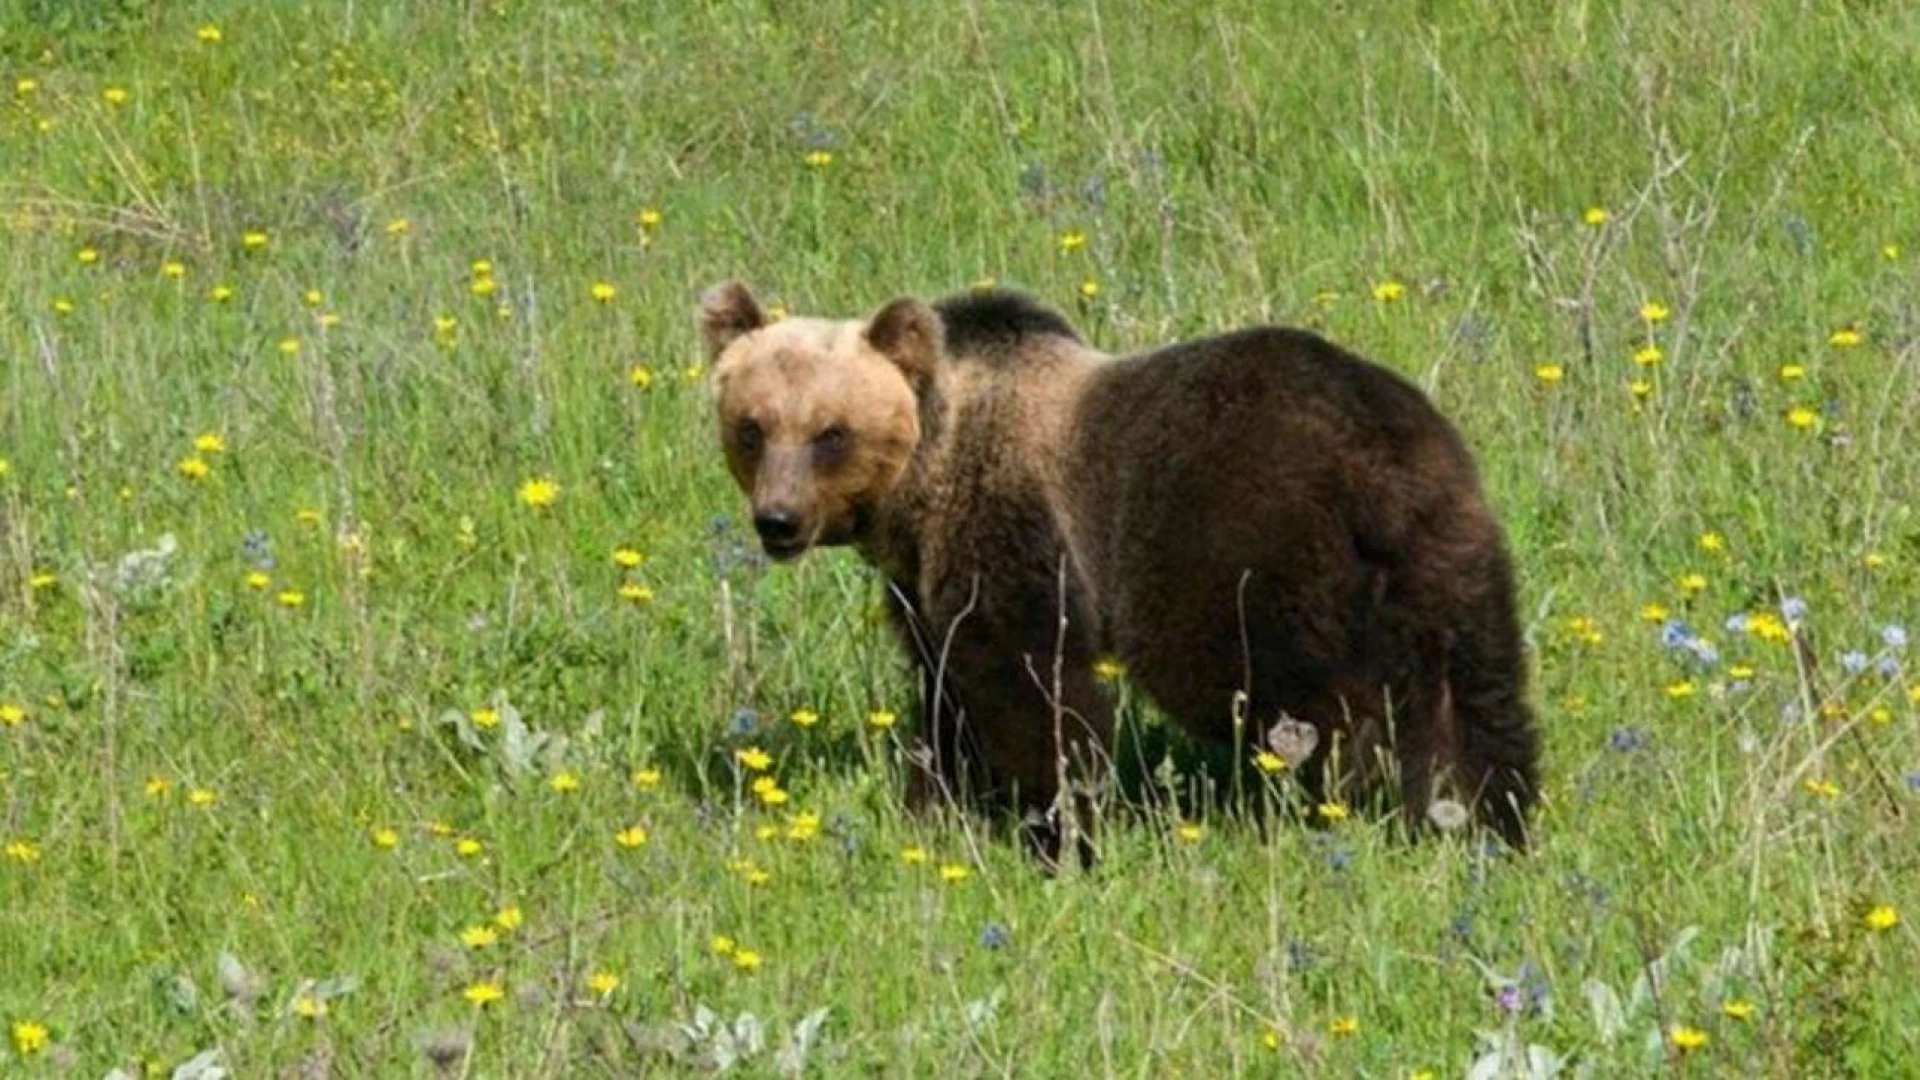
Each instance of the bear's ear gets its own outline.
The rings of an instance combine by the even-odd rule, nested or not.
[[[699,302],[698,319],[710,360],[717,358],[726,347],[738,338],[761,328],[767,324],[766,316],[746,286],[739,282],[731,280],[714,287],[702,295]]]
[[[921,301],[908,297],[891,301],[872,318],[865,331],[865,337],[871,347],[894,362],[918,391],[931,379],[944,347],[942,323],[937,313]]]

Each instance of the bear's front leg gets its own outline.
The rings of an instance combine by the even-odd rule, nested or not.
[[[985,809],[1016,814],[1039,854],[1055,863],[1071,833],[1083,862],[1090,859],[1093,795],[1109,773],[1114,720],[1113,697],[1095,676],[1090,631],[1073,604],[1019,603],[1007,595],[971,595],[971,601],[936,605],[948,615],[925,623],[934,648],[922,676],[923,704],[922,736],[935,765],[921,772],[924,783],[941,785],[944,796]]]

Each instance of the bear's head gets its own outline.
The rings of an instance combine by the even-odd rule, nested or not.
[[[920,441],[919,401],[934,377],[943,347],[941,319],[928,305],[910,298],[893,300],[866,321],[794,317],[770,321],[745,286],[728,281],[701,297],[698,318],[713,370],[721,441],[731,474],[750,500],[754,527],[768,556],[781,561],[797,558],[812,546],[855,543],[863,537],[879,506],[900,482]]]

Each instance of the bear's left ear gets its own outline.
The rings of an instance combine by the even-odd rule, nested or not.
[[[870,321],[865,331],[865,337],[870,346],[896,364],[918,392],[931,380],[944,348],[943,326],[937,313],[921,301],[908,297],[894,300],[883,307]]]
[[[709,290],[700,297],[698,319],[710,360],[715,359],[736,339],[761,328],[767,324],[766,316],[746,286],[737,281],[728,281]]]

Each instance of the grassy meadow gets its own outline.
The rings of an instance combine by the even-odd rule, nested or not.
[[[1894,1077],[1920,1075],[1920,666],[1905,629],[1920,619],[1920,8],[1868,0],[1730,0],[1688,12],[1636,0],[1555,5],[1061,2],[285,3],[0,0],[0,1075],[29,1077],[760,1076]],[[1536,848],[1524,858],[1456,836],[1408,847],[1373,817],[1266,828],[1193,794],[1209,773],[1130,696],[1137,773],[1094,870],[1051,877],[978,821],[909,819],[899,804],[909,683],[879,615],[880,586],[846,550],[767,567],[719,458],[691,309],[699,289],[735,274],[789,311],[851,315],[992,280],[1038,293],[1114,353],[1266,320],[1308,325],[1417,379],[1475,445],[1519,564],[1548,777]]]

